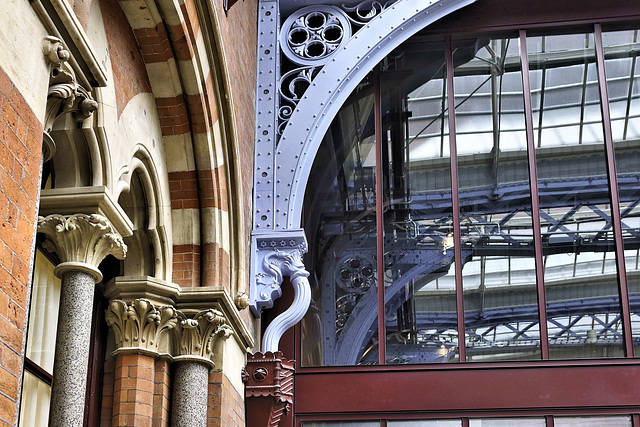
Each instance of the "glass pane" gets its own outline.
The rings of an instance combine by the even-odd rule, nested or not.
[[[603,426],[612,427],[631,427],[631,416],[586,416],[584,417],[554,417],[554,423],[555,427],[599,427]]]
[[[377,421],[357,421],[341,422],[331,421],[329,422],[302,422],[302,426],[307,427],[379,427],[381,422]]]
[[[546,423],[545,418],[488,418],[484,419],[469,419],[469,427],[512,427],[516,426],[521,427],[545,427]]]
[[[440,41],[425,41],[421,43],[403,46],[383,61],[381,74],[382,88],[382,162],[384,166],[385,281],[386,360],[390,364],[425,363],[439,363],[457,360],[458,338],[456,316],[455,281],[450,279],[453,274],[452,225],[451,188],[446,85],[444,43]]]
[[[640,105],[640,65],[637,58],[640,48],[637,29],[633,31],[603,32],[603,41],[612,123],[616,161],[617,180],[619,193],[622,222],[622,230],[625,254],[625,264],[630,297],[630,304],[635,354],[640,355],[640,277],[639,273],[640,237],[640,167],[640,116],[638,112]]]
[[[41,367],[51,374],[53,370],[54,356],[61,282],[53,273],[55,266],[38,250],[36,251],[28,330],[26,356]]]
[[[365,363],[377,363],[377,344],[377,309],[375,184],[374,91],[373,79],[371,75],[361,83],[341,109],[324,138],[311,171],[305,203],[305,230],[309,244],[308,265],[312,266],[311,283],[313,295],[311,306],[303,323],[303,364],[307,366],[332,365],[351,365]]]
[[[474,45],[477,50],[472,60],[457,66],[454,71],[454,86],[456,101],[456,129],[458,152],[458,172],[463,268],[463,280],[467,360],[476,361],[541,359],[530,193],[527,156],[523,91],[518,38],[485,39],[476,38]],[[471,40],[457,40],[454,46],[469,44]]]
[[[20,415],[20,426],[46,426],[48,423],[49,407],[50,403],[51,387],[29,372],[25,370],[23,380]]]
[[[405,426],[410,427],[462,427],[462,422],[458,419],[437,419],[433,420],[413,420],[391,421],[387,421],[387,425],[390,427],[401,427]]]
[[[623,357],[622,337],[609,198],[607,179],[594,44],[592,33],[557,36],[529,37],[527,42],[531,67],[531,87],[539,98],[538,117],[534,118],[537,138],[536,156],[544,262],[544,275],[551,359]]]

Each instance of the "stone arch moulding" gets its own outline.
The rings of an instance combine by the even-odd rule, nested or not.
[[[325,133],[344,101],[376,64],[410,37],[436,21],[478,0],[400,0],[393,2],[364,1],[358,4],[368,6],[377,15],[361,23],[361,27],[343,44],[327,58],[326,63],[306,71],[308,87],[287,114],[287,122],[277,139],[279,107],[276,92],[280,84],[278,50],[278,3],[273,1],[262,0],[259,9],[260,35],[258,42],[259,57],[257,93],[257,113],[255,154],[254,202],[252,242],[250,305],[255,315],[259,316],[262,308],[272,308],[274,300],[281,295],[280,284],[263,278],[273,276],[269,260],[274,252],[280,254],[306,252],[306,239],[300,224],[306,186],[315,156]],[[303,318],[309,304],[309,298],[298,298],[297,292],[293,306],[271,323],[269,327],[283,332]],[[275,348],[265,348],[263,342],[263,351],[277,351],[278,339],[271,337],[270,342]]]

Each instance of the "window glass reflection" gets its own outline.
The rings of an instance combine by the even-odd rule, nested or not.
[[[616,163],[617,181],[622,221],[622,232],[625,256],[625,265],[630,297],[630,306],[635,354],[640,354],[640,273],[639,269],[640,241],[640,173],[638,169],[640,162],[640,116],[637,111],[640,106],[640,65],[637,57],[640,50],[640,43],[637,30],[603,32],[602,34],[608,87]]]
[[[629,427],[632,425],[630,416],[586,416],[582,417],[554,417],[554,423],[555,427],[594,427],[598,426],[617,427]]]
[[[527,39],[532,91],[539,94],[537,116],[533,119],[537,137],[536,156],[542,239],[547,318],[551,358],[623,357],[621,323],[608,187],[593,34],[570,35],[533,37]]]
[[[483,419],[469,419],[469,427],[512,427],[516,426],[521,427],[545,427],[546,425],[545,418],[487,418]]]
[[[456,129],[458,152],[458,173],[462,243],[463,279],[467,360],[476,361],[541,359],[530,193],[527,160],[522,74],[518,38],[477,38],[474,58],[454,69],[454,89],[456,96]],[[457,40],[455,44],[462,44],[465,40]]]

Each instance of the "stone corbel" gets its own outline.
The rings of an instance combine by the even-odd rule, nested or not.
[[[124,301],[117,299],[111,301],[105,314],[106,322],[112,329],[114,333],[116,348],[116,353],[145,353],[155,356],[166,354],[170,349],[171,332],[175,329],[178,322],[176,309],[172,306],[166,305],[156,308],[150,300],[139,298],[128,304]]]
[[[227,321],[222,312],[214,309],[209,309],[200,312],[191,317],[180,311],[177,311],[178,321],[176,329],[178,341],[174,361],[193,361],[202,363],[206,365],[211,369],[215,368],[214,356],[219,357],[219,344],[221,339],[225,339],[232,335],[233,331],[228,325]]]
[[[284,276],[289,276],[294,289],[294,301],[288,309],[273,320],[265,332],[262,343],[262,352],[277,352],[280,339],[286,330],[293,326],[303,318],[307,311],[311,300],[311,292],[308,278],[309,274],[306,270],[301,258],[307,250],[307,245],[303,230],[298,229],[280,232],[254,233],[252,237],[252,248],[255,248],[252,259],[252,277],[250,297],[250,305],[253,312],[258,318],[262,309],[273,307],[273,302],[282,295],[281,285]]]
[[[249,355],[246,367],[243,371],[243,380],[245,384],[245,395],[247,399],[247,413],[252,413],[253,425],[272,426],[278,426],[283,418],[289,415],[293,401],[293,384],[294,362],[284,358],[281,352],[272,353],[268,352]]]
[[[127,248],[121,236],[104,216],[96,214],[88,215],[84,214],[66,215],[53,214],[46,217],[39,216],[38,221],[38,232],[43,233],[47,238],[44,243],[47,249],[57,253],[62,262],[56,268],[54,272],[60,277],[67,270],[82,270],[95,277],[96,281],[102,280],[102,275],[97,268],[102,260],[108,255],[112,255],[119,259],[124,259]]]
[[[97,109],[98,105],[87,89],[78,84],[75,74],[69,62],[70,54],[60,39],[52,36],[48,36],[44,38],[43,55],[50,65],[49,87],[44,126],[45,133],[44,142],[44,161],[50,160],[55,153],[55,144],[49,135],[57,119],[64,114],[71,114],[76,121],[84,121]]]

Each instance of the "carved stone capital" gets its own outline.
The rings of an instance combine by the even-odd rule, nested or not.
[[[74,267],[81,265],[87,265],[97,280],[101,280],[101,276],[97,268],[101,261],[108,255],[112,255],[119,259],[124,259],[127,248],[122,238],[103,215],[95,214],[90,215],[80,214],[67,216],[56,214],[38,218],[38,232],[43,233],[47,238],[45,245],[59,256],[62,262],[56,269],[56,274],[60,275],[65,268],[65,264],[73,263]]]
[[[212,368],[215,367],[213,359],[219,349],[219,345],[220,339],[227,339],[233,332],[232,328],[228,326],[227,321],[222,312],[214,309],[209,309],[197,313],[194,317],[189,317],[180,311],[177,311],[178,321],[176,330],[178,339],[177,354],[174,358],[175,361],[185,360],[198,361],[208,365]]]
[[[262,308],[272,308],[275,299],[279,298],[282,294],[281,287],[283,276],[289,276],[292,281],[299,277],[309,277],[302,260],[302,255],[308,250],[304,230],[291,230],[284,232],[270,232],[263,234],[254,233],[252,237],[252,246],[254,250],[251,267],[252,271],[250,295],[250,306],[255,315],[259,318]]]
[[[284,358],[281,352],[272,353],[268,352],[248,355],[247,364],[243,371],[243,380],[245,384],[245,394],[247,398],[247,409],[253,413],[255,417],[265,421],[260,425],[278,426],[283,418],[287,416],[293,402],[293,385],[294,361],[290,361]],[[264,406],[254,404],[255,398],[266,398],[271,399],[268,415],[264,410]],[[256,410],[252,410],[255,405]]]
[[[114,333],[117,352],[138,352],[142,351],[158,354],[168,351],[170,347],[168,343],[171,339],[171,332],[176,326],[178,322],[176,309],[172,306],[166,305],[156,308],[152,302],[146,299],[139,298],[128,304],[124,301],[117,299],[111,301],[105,314],[106,322],[112,329]]]

